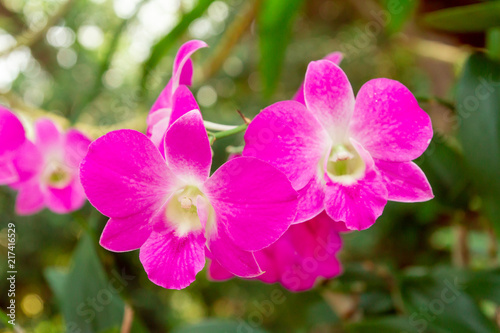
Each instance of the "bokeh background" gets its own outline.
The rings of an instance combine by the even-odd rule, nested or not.
[[[48,211],[29,217],[14,216],[15,193],[5,187],[0,188],[1,309],[7,308],[7,223],[15,222],[17,234],[17,332],[418,332],[499,332],[500,272],[498,268],[498,238],[500,234],[500,12],[500,1],[448,0],[96,0],[0,0],[0,101],[29,123],[42,116],[50,116],[63,126],[73,125],[95,138],[113,129],[132,128],[144,131],[147,111],[169,79],[176,49],[188,39],[202,39],[211,46],[194,54],[195,78],[192,89],[207,120],[236,125],[243,123],[237,109],[250,119],[272,102],[291,98],[301,83],[309,61],[320,59],[332,51],[344,52],[342,66],[356,91],[370,78],[385,77],[400,81],[409,87],[432,118],[435,135],[426,153],[417,160],[432,184],[436,199],[418,204],[389,203],[376,224],[368,230],[343,235],[344,247],[340,255],[345,274],[302,293],[291,293],[279,286],[235,279],[220,283],[207,281],[205,269],[190,287],[181,291],[165,290],[149,281],[139,261],[137,252],[114,254],[99,247],[96,242],[107,219],[89,205],[71,215],[57,215]],[[229,152],[237,151],[244,142],[241,135],[215,141],[215,168],[225,161]],[[11,331],[2,312],[2,333]]]

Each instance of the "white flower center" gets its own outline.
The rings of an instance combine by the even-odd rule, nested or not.
[[[351,184],[363,176],[366,168],[365,164],[363,160],[352,144],[348,143],[349,144],[340,144],[333,147],[332,148],[326,164],[326,171],[331,180],[345,184]]]
[[[72,177],[71,173],[68,167],[67,167],[62,163],[58,161],[53,160],[46,164],[43,172],[42,177],[46,184],[52,187],[61,189],[66,187],[71,181]]]
[[[206,220],[205,232],[211,229],[214,223],[214,211],[205,195],[195,186],[186,186],[175,193],[171,198],[167,205],[165,213],[169,224],[175,228],[177,236],[182,237],[191,232],[202,230],[204,227],[200,218],[203,218],[203,223]],[[200,217],[198,214],[198,208],[200,208],[207,213],[207,217]],[[198,207],[199,205],[203,205],[203,207]]]

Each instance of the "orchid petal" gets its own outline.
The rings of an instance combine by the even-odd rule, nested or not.
[[[286,174],[295,189],[300,189],[307,185],[317,173],[319,162],[329,143],[329,137],[320,124],[308,111],[303,105],[294,101],[283,101],[272,105],[260,112],[250,124],[245,134],[245,147],[242,155],[255,157],[271,164]]]
[[[334,52],[332,53],[327,55],[324,59],[332,62],[336,64],[336,65],[340,65],[341,62],[343,58],[343,54],[340,52]],[[304,88],[304,83],[302,83],[299,89],[295,95],[293,99],[294,100],[304,105],[305,105]]]
[[[208,136],[199,110],[194,110],[185,114],[173,123],[165,135],[164,142],[165,146],[165,157],[168,165],[175,174],[188,179],[195,179],[203,183],[209,176],[212,159],[212,155]]]
[[[141,133],[131,130],[121,130],[111,132],[93,142],[90,146],[88,154],[82,162],[80,172],[83,186],[90,202],[102,213],[113,218],[124,218],[149,209],[151,215],[164,204],[176,184],[177,180],[167,166],[159,151],[149,139]]]
[[[346,136],[348,127],[354,108],[355,99],[353,91],[348,79],[342,69],[332,62],[327,60],[320,60],[309,63],[304,84],[305,103],[308,109],[320,122],[336,142],[341,142]]]
[[[431,187],[423,171],[413,162],[389,162],[377,160],[375,162],[377,168],[381,174],[384,183],[388,191],[388,199],[393,201],[406,202],[418,202],[430,200],[434,197]]]
[[[350,131],[355,139],[365,147],[375,159],[397,162],[407,162],[420,156],[428,146],[431,140],[433,132],[430,118],[425,111],[420,108],[417,101],[411,92],[399,82],[387,79],[374,79],[363,85],[357,96],[355,109],[350,127]]]
[[[175,232],[171,231],[167,233],[152,232],[150,236],[145,243],[141,246],[139,258],[145,269],[150,280],[156,284],[165,288],[172,289],[182,289],[190,285],[195,279],[197,273],[202,270],[205,264],[205,238],[202,233],[192,233],[182,237],[175,236]]]
[[[246,251],[255,251],[268,246],[275,241],[286,231],[296,215],[297,203],[297,194],[284,174],[265,162],[249,157],[239,157],[227,162],[216,171],[204,186],[204,191],[215,211],[215,216],[217,231],[224,230],[237,246]]]
[[[376,219],[381,215],[387,202],[388,193],[380,175],[375,170],[373,160],[367,151],[358,143],[353,140],[350,140],[357,151],[363,159],[366,165],[366,169],[363,177],[349,184],[332,181],[326,174],[326,196],[325,203],[326,211],[333,220],[339,221],[343,221],[347,227],[352,230],[363,230],[368,228],[375,223]]]

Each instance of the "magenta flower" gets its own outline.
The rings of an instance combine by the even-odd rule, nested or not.
[[[407,202],[425,201],[433,197],[432,191],[424,174],[412,160],[420,156],[426,149],[432,137],[431,119],[419,106],[411,92],[399,82],[387,79],[377,79],[367,82],[360,90],[356,99],[346,75],[336,64],[327,59],[309,63],[304,84],[304,104],[294,101],[279,102],[266,108],[251,122],[245,136],[246,144],[243,155],[256,157],[273,165],[286,174],[299,194],[299,207],[295,223],[306,221],[325,209],[328,215],[336,221],[343,221],[350,230],[359,230],[369,228],[381,214],[388,200]]]
[[[25,143],[25,132],[23,126],[17,117],[10,111],[0,105],[0,185],[4,185],[13,183],[19,180],[19,176],[14,164],[14,160],[19,149]]]
[[[14,163],[19,176],[17,181],[9,185],[18,191],[16,202],[16,213],[20,215],[28,215],[36,213],[46,207],[59,214],[65,214],[78,209],[82,207],[86,198],[79,177],[79,165],[87,151],[90,141],[86,136],[74,129],[70,129],[66,133],[62,133],[50,119],[41,119],[35,123],[35,138],[34,143],[28,140],[18,149]]]
[[[184,85],[190,86],[192,84],[193,66],[190,56],[196,51],[201,48],[208,47],[205,42],[197,40],[191,40],[182,45],[178,51],[174,61],[172,77],[153,105],[148,116],[147,121],[148,126],[147,131],[147,135],[158,148],[162,143],[163,136],[169,125],[173,123],[171,116],[173,100],[173,96],[179,86]]]
[[[281,238],[270,246],[255,253],[256,260],[265,273],[255,278],[266,283],[281,283],[285,288],[296,292],[311,289],[320,278],[330,279],[341,274],[342,270],[341,265],[336,256],[342,245],[339,232],[347,231],[344,224],[332,221],[326,213],[322,212],[311,220],[291,226]],[[208,274],[210,278],[217,281],[230,279],[235,276],[214,261],[210,263]]]
[[[257,276],[262,273],[251,251],[257,251],[276,241],[287,229],[296,215],[297,195],[285,175],[270,165],[251,157],[244,157],[227,162],[209,177],[212,159],[211,149],[200,111],[186,106],[191,105],[194,98],[187,89],[177,90],[173,98],[172,123],[165,134],[161,149],[164,156],[144,134],[131,130],[120,130],[109,133],[92,143],[81,167],[81,179],[89,200],[100,212],[110,217],[99,242],[103,247],[116,252],[140,249],[140,259],[151,281],[166,288],[181,289],[193,282],[197,273],[204,267],[206,253],[235,275],[247,277]]]

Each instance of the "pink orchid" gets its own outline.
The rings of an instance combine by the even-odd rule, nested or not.
[[[270,246],[255,253],[256,260],[265,273],[255,278],[266,283],[280,283],[289,290],[297,292],[311,289],[320,278],[330,279],[341,274],[342,268],[336,256],[342,245],[339,232],[347,231],[343,223],[333,222],[326,213],[322,212],[312,219],[303,223],[292,225],[280,239]],[[214,261],[210,263],[208,274],[210,278],[217,281],[230,279],[235,276]]]
[[[35,123],[35,138],[34,143],[28,140],[18,149],[14,163],[19,176],[18,180],[9,186],[19,191],[16,201],[16,212],[20,215],[28,215],[36,213],[45,207],[59,214],[65,214],[76,210],[82,207],[86,198],[79,177],[79,165],[87,151],[90,141],[84,134],[72,128],[63,134],[50,119],[41,119]]]
[[[0,185],[5,185],[13,183],[19,180],[19,176],[14,164],[14,160],[18,150],[25,142],[25,132],[22,124],[14,114],[0,105]]]
[[[179,86],[184,85],[190,86],[192,84],[193,66],[190,56],[197,50],[208,46],[205,42],[197,40],[191,40],[182,45],[178,51],[174,61],[172,77],[153,105],[148,116],[147,121],[148,126],[147,131],[147,135],[158,148],[162,143],[163,136],[170,124],[172,124],[171,114],[173,105],[173,96]]]
[[[267,107],[252,121],[245,135],[246,145],[242,155],[256,157],[273,165],[286,174],[299,194],[299,206],[295,223],[303,222],[317,215],[324,209],[333,220],[343,221],[350,230],[361,230],[370,227],[381,214],[388,200],[406,202],[426,201],[433,197],[432,191],[424,174],[412,160],[420,156],[426,149],[433,135],[430,118],[419,106],[411,92],[399,82],[387,79],[376,79],[368,82],[359,90],[356,100],[351,86],[345,74],[333,61],[320,60],[309,63],[304,84],[304,104],[294,101],[283,101]]]
[[[268,246],[279,238],[287,229],[295,217],[297,204],[297,194],[284,174],[270,165],[252,157],[244,157],[227,162],[210,176],[212,157],[210,144],[199,109],[189,109],[195,105],[194,98],[187,88],[180,88],[173,95],[171,118],[172,123],[163,137],[162,152],[144,134],[131,130],[120,130],[109,133],[92,143],[88,153],[81,165],[81,179],[89,200],[100,212],[110,217],[99,242],[103,247],[116,252],[140,249],[140,259],[151,281],[166,288],[181,289],[193,282],[197,273],[204,267],[206,255],[216,260],[229,271],[238,276],[253,277],[262,273],[252,252]]]

